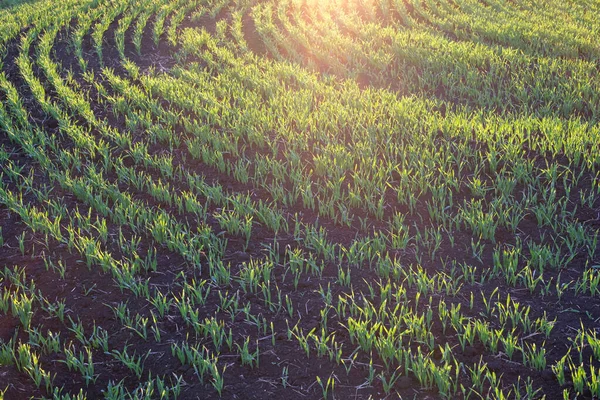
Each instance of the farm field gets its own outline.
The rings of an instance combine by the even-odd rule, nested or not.
[[[581,399],[600,398],[600,21],[600,1],[596,0],[0,0],[0,399]]]

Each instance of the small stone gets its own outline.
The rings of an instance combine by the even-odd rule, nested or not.
[[[240,263],[249,261],[251,257],[250,256],[248,253],[240,251],[236,251],[238,252],[233,253],[231,257],[231,258]]]
[[[413,379],[407,376],[401,376],[403,377],[399,378],[396,384],[396,386],[400,389],[408,389],[414,387]]]

